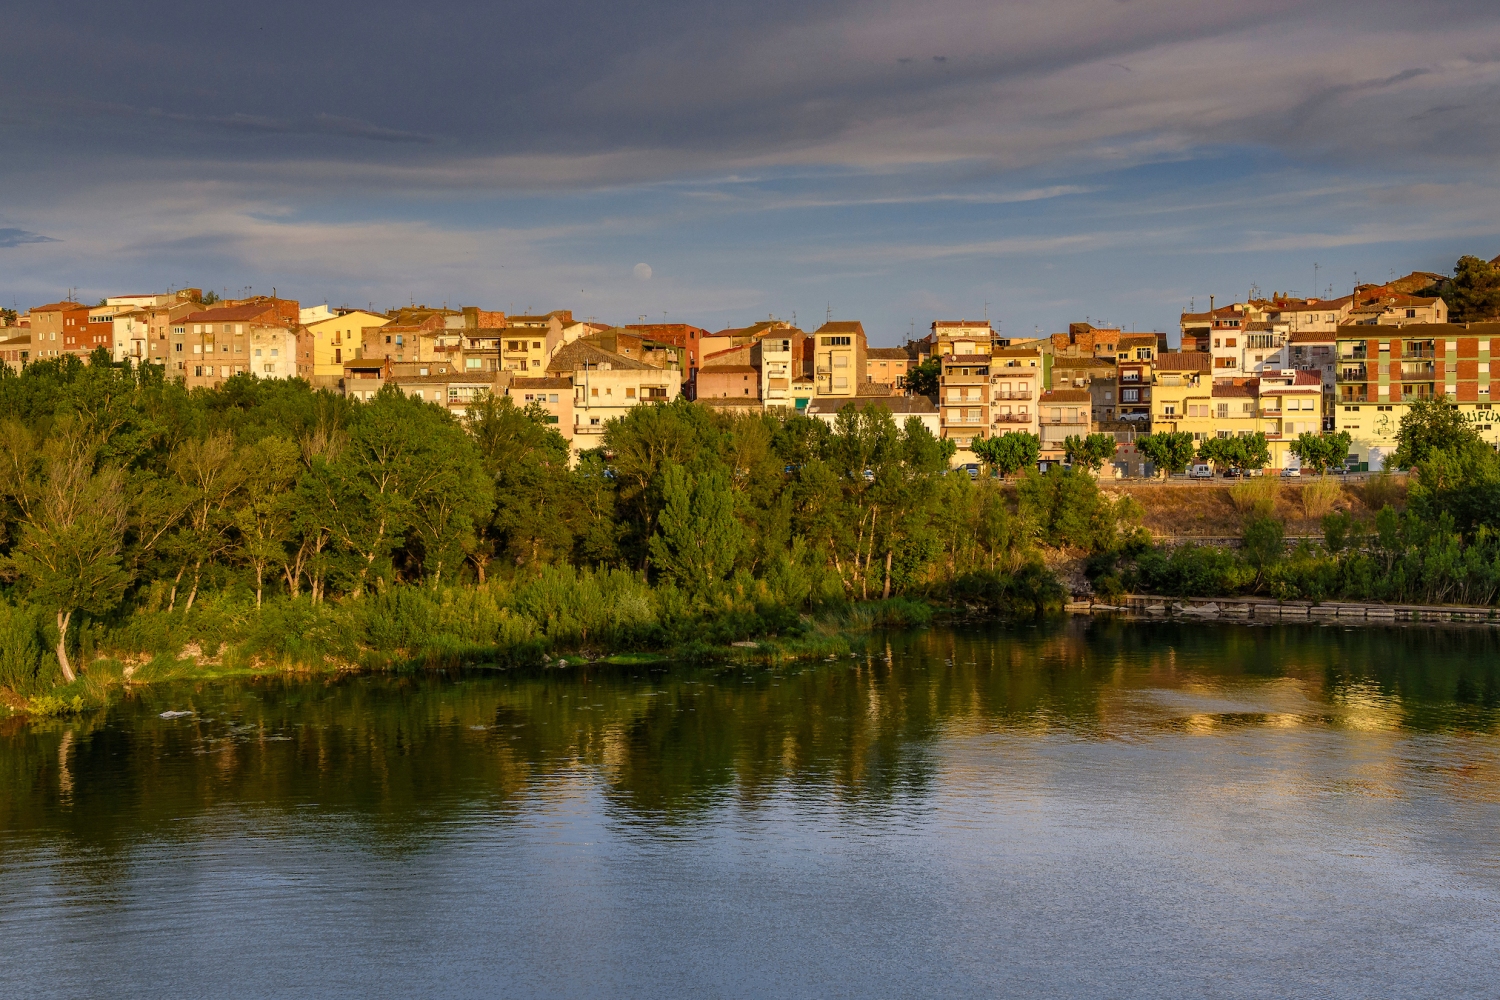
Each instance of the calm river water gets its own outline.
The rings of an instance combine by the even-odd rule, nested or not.
[[[136,692],[100,718],[0,728],[0,995],[8,997],[1192,996],[1496,996],[1500,991],[1500,644],[1490,632],[1070,622],[1024,627],[903,633],[879,639],[868,657],[769,670],[622,668],[155,687]]]

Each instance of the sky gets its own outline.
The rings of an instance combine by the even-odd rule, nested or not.
[[[1413,270],[1450,271],[1460,254],[1500,255],[1500,5],[1491,0],[1235,0],[889,0],[608,3],[592,0],[511,3],[269,0],[252,5],[16,0],[6,7],[8,63],[0,83],[0,304],[20,306],[188,286],[383,309],[410,302],[534,312],[562,308],[606,322],[683,321],[714,329],[777,316],[811,330],[828,318],[862,320],[873,345],[895,344],[939,319],[989,319],[1013,337],[1064,330],[1069,322],[1176,331],[1181,310],[1261,293],[1336,294]]]

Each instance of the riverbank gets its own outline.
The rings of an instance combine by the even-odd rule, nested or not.
[[[360,673],[398,673],[459,668],[476,669],[527,666],[561,669],[598,665],[647,666],[672,662],[777,665],[790,662],[839,658],[857,653],[874,629],[922,627],[936,620],[957,621],[975,614],[973,606],[951,606],[920,599],[896,598],[851,604],[814,615],[793,616],[785,630],[731,639],[706,628],[704,636],[666,646],[643,643],[551,643],[545,638],[488,647],[473,643],[460,647],[434,632],[430,644],[379,649],[366,647],[345,653],[311,651],[268,653],[253,638],[225,641],[206,651],[202,642],[191,641],[174,651],[141,652],[96,645],[92,657],[81,663],[78,680],[25,696],[5,687],[0,694],[9,713],[42,717],[83,713],[105,707],[113,696],[128,689],[181,680],[212,682],[232,679],[292,675],[312,676]]]
[[[1336,621],[1340,623],[1389,624],[1393,622],[1476,625],[1500,628],[1500,609],[1490,606],[1386,604],[1382,603],[1285,601],[1268,598],[1227,597],[1179,598],[1154,595],[1130,594],[1107,601],[1070,602],[1064,609],[1072,614],[1117,615],[1154,620],[1176,618],[1199,621],[1217,619],[1265,622]]]

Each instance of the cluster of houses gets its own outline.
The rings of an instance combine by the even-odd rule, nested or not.
[[[1037,338],[1004,338],[985,320],[934,321],[927,336],[893,347],[871,347],[860,321],[829,321],[810,333],[777,318],[715,332],[687,324],[610,325],[576,319],[569,310],[520,316],[476,308],[403,307],[386,312],[301,304],[271,295],[206,302],[199,289],[110,297],[94,307],[66,300],[32,308],[0,333],[0,360],[16,368],[35,360],[107,350],[114,361],[161,365],[191,387],[210,387],[247,372],[259,378],[294,378],[365,400],[388,385],[462,414],[480,394],[508,395],[520,406],[536,405],[578,452],[598,445],[609,420],[642,403],[685,397],[731,413],[780,408],[832,422],[845,406],[880,405],[902,422],[913,417],[956,445],[956,464],[974,461],[974,441],[1023,431],[1039,438],[1043,464],[1062,460],[1066,438],[1102,432],[1116,437],[1115,475],[1152,474],[1134,446],[1140,434],[1190,432],[1195,440],[1264,433],[1275,469],[1298,465],[1288,446],[1304,433],[1350,432],[1349,468],[1376,470],[1393,450],[1401,416],[1412,401],[1446,394],[1490,442],[1500,444],[1490,400],[1490,348],[1500,323],[1449,324],[1444,299],[1419,294],[1441,276],[1418,272],[1385,285],[1364,285],[1341,298],[1259,297],[1181,316],[1179,344],[1169,348],[1167,335],[1075,323],[1065,332]]]

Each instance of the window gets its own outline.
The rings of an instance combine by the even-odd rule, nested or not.
[[[279,350],[273,347],[270,352],[270,356],[274,358],[279,356]]]
[[[202,345],[196,344],[195,343],[193,353],[196,354],[202,354]]]
[[[848,359],[846,355],[839,354],[834,357],[834,367],[839,368],[843,368],[848,366]]]
[[[555,403],[559,402],[557,393],[549,393],[547,402],[556,404]]]
[[[533,349],[541,349],[543,343],[539,342],[533,342]]]
[[[1072,423],[1078,423],[1078,410],[1075,408],[1069,408],[1067,414],[1067,422]]]
[[[1175,405],[1168,404],[1163,407],[1164,416],[1175,416],[1176,412]]]
[[[1054,422],[1061,422],[1062,416],[1062,412],[1060,408],[1051,408],[1050,413],[1050,420]]]
[[[850,336],[826,336],[822,338],[822,346],[850,346],[852,341]]]
[[[483,359],[477,358],[465,359],[465,368],[468,370],[480,370],[483,366]]]
[[[633,387],[626,387],[625,393],[627,398],[636,398],[636,389]],[[748,390],[746,390],[746,391],[748,395]]]
[[[593,398],[597,398],[599,395],[599,390],[597,387],[593,387],[590,394]]]
[[[1227,418],[1229,411],[1229,404],[1225,403],[1219,403],[1217,406],[1217,416],[1220,418]]]
[[[262,351],[259,347],[254,350],[254,356],[258,358],[262,356]]]
[[[1139,402],[1139,389],[1129,388],[1121,390],[1121,402]],[[1109,393],[1106,393],[1106,400],[1109,400]]]
[[[847,378],[844,376],[839,376],[834,379],[834,388],[847,388]]]

